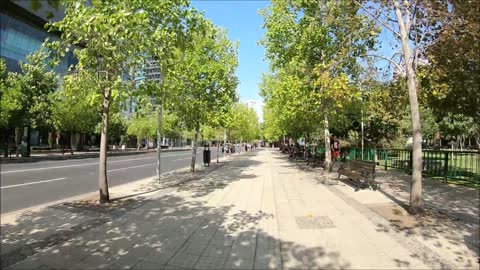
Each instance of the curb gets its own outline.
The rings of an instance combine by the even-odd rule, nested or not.
[[[94,191],[79,195],[41,204],[18,210],[2,214],[0,216],[1,221],[0,224],[8,223],[15,220],[15,217],[22,214],[26,212],[36,212],[50,206],[72,201],[82,200],[83,199],[98,195],[98,191]],[[140,179],[127,183],[112,187],[109,187],[109,192],[113,194],[115,189],[119,189],[132,184],[137,184],[141,181],[151,181],[157,178],[156,176],[146,177],[147,178]],[[187,170],[190,168],[190,164],[189,166],[184,167],[174,170],[162,173],[161,176],[167,177],[179,172]],[[224,157],[219,157],[219,163],[221,162],[225,163],[230,161],[227,155]],[[196,166],[195,172],[205,170],[205,166]],[[115,197],[111,197],[111,200],[120,199],[125,196],[117,196]],[[243,152],[237,155],[233,155],[229,158],[240,156],[243,156]],[[210,163],[216,163],[215,161]]]

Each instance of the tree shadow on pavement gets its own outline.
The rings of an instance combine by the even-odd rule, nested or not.
[[[462,186],[448,185],[435,180],[424,177],[422,181],[423,189],[423,199],[426,205],[441,210],[446,213],[457,218],[478,224],[480,223],[480,193],[477,189]],[[381,185],[383,190],[393,196],[405,198],[409,196],[410,188],[411,176],[406,175],[398,171],[393,170],[385,171],[380,169],[377,173],[377,180]]]
[[[450,186],[428,178],[423,178],[423,196],[425,211],[422,215],[412,216],[407,213],[410,191],[410,176],[393,170],[385,171],[379,169],[376,173],[376,180],[380,185],[380,189],[376,191],[366,190],[355,191],[355,183],[342,176],[337,182],[337,174],[325,172],[323,169],[313,170],[307,168],[304,162],[289,159],[287,155],[279,154],[273,155],[277,160],[285,162],[285,166],[293,167],[309,174],[307,178],[328,188],[336,189],[353,199],[350,203],[356,203],[363,204],[369,209],[388,221],[387,223],[379,223],[372,220],[378,232],[398,234],[402,239],[414,239],[442,257],[447,257],[461,268],[479,268],[479,262],[474,259],[480,257],[479,224],[479,209],[480,203],[478,190],[462,186]],[[390,199],[391,203],[372,204],[371,199],[364,199],[373,197],[377,191]],[[342,184],[352,188],[346,190]],[[404,265],[400,260],[397,265]]]
[[[344,269],[350,267],[350,263],[337,252],[332,252],[321,246],[309,247],[290,241],[283,241],[263,224],[275,221],[274,213],[268,213],[259,209],[244,209],[229,201],[228,193],[222,193],[225,188],[237,181],[250,181],[255,176],[245,172],[245,166],[255,167],[259,165],[259,161],[239,158],[228,167],[215,170],[201,179],[187,181],[147,197],[133,197],[126,200],[117,200],[108,206],[96,207],[80,202],[73,202],[52,206],[36,212],[26,212],[17,217],[14,222],[1,224],[1,268],[22,269],[51,268],[56,269],[172,269],[185,268],[208,269],[229,269],[236,268],[277,269],[285,266],[298,269],[315,268]],[[210,195],[216,195],[222,197],[215,206],[206,203]],[[202,187],[212,181],[222,184],[213,184]],[[243,194],[246,198],[251,194]]]

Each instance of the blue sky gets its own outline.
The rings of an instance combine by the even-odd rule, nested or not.
[[[264,47],[256,44],[262,37],[264,32],[262,28],[263,20],[257,11],[269,5],[269,1],[223,1],[191,0],[191,5],[200,11],[204,11],[206,17],[210,19],[213,23],[226,29],[231,40],[239,41],[239,48],[238,52],[239,64],[237,71],[237,75],[240,82],[238,89],[242,101],[260,101],[261,99],[258,93],[258,85],[261,79],[262,73],[268,71],[268,61],[263,61],[264,55]],[[257,114],[260,108],[256,108]]]
[[[241,101],[247,103],[255,108],[260,119],[262,122],[262,99],[259,95],[259,91],[258,86],[261,80],[262,74],[268,70],[268,62],[264,58],[264,47],[256,44],[263,36],[264,30],[262,29],[263,19],[258,13],[258,10],[271,4],[266,0],[191,0],[191,5],[200,11],[204,12],[205,16],[215,24],[226,29],[231,40],[235,41],[239,41],[239,65],[237,71],[237,76],[240,82],[238,89]],[[383,29],[379,39],[381,45],[378,49],[378,53],[387,57],[391,57],[395,51],[392,47],[395,42],[392,35],[388,30]],[[380,61],[375,64],[379,68],[386,69],[389,63],[384,61]]]

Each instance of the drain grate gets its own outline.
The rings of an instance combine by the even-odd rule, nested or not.
[[[335,226],[330,218],[326,216],[297,216],[299,217],[295,217],[296,221],[297,224],[300,229],[308,229],[312,230],[319,229],[334,228]]]

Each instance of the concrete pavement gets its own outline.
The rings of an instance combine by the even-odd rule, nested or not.
[[[393,202],[380,192],[366,191],[355,192],[346,184],[334,181],[332,175],[318,170],[302,170],[280,153],[264,150],[235,157],[194,174],[178,173],[165,178],[162,183],[141,181],[126,185],[117,194],[138,194],[103,206],[88,202],[76,201],[2,218],[2,268],[15,269],[188,269],[388,269],[466,268],[478,269],[475,253],[463,248],[463,243],[450,241],[445,235],[434,235],[443,246],[435,250],[424,244],[420,236],[400,231],[387,219],[378,214],[370,205]],[[442,251],[457,253],[457,257],[443,256]],[[456,231],[454,225],[448,230]]]

